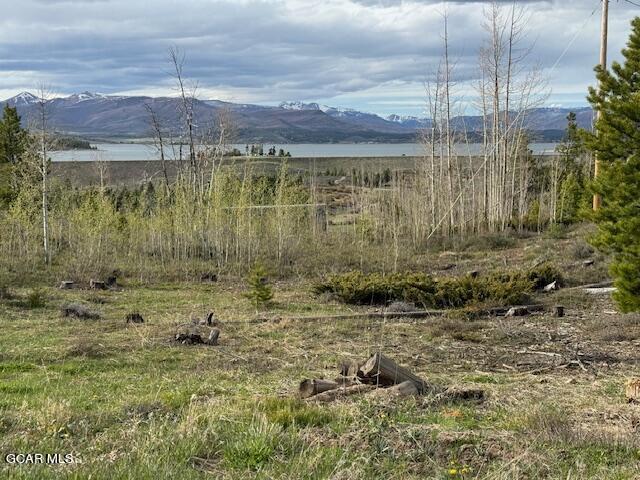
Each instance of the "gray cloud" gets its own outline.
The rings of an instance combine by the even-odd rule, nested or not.
[[[483,41],[482,12],[487,2],[461,0],[448,2],[397,0],[193,0],[184,3],[168,0],[24,0],[11,6],[0,20],[0,68],[5,74],[0,77],[0,92],[17,93],[43,80],[62,93],[86,90],[108,93],[131,92],[163,94],[172,93],[166,49],[175,44],[187,54],[186,73],[198,81],[203,96],[217,96],[227,100],[273,102],[289,99],[337,101],[349,106],[392,111],[410,110],[405,104],[413,99],[420,109],[421,82],[435,70],[442,50],[442,12],[447,8],[450,25],[450,40],[458,81],[470,80],[476,75],[477,53]],[[528,5],[530,15],[528,40],[536,43],[531,59],[548,68],[559,58],[569,41],[576,40],[552,75],[551,84],[563,95],[583,96],[597,58],[599,22],[596,11],[600,0],[572,0],[540,1],[518,1]],[[640,10],[626,3],[612,3],[611,49],[618,52],[626,40],[629,21]],[[405,87],[406,98],[400,93]]]

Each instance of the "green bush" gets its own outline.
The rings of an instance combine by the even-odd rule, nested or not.
[[[459,308],[480,303],[513,304],[525,302],[533,291],[541,289],[555,280],[561,282],[560,272],[552,265],[544,264],[528,270],[508,272],[499,272],[477,277],[466,276],[455,278],[434,279],[430,275],[420,272],[412,272],[401,274],[383,275],[379,273],[366,274],[356,271],[330,276],[325,280],[313,286],[313,292],[318,295],[329,293],[345,303],[365,305],[382,305],[394,301],[412,302],[421,305],[425,308]]]
[[[46,297],[43,291],[38,288],[33,288],[29,293],[26,299],[25,303],[25,307],[28,308],[34,309],[38,308],[42,308],[46,306]]]

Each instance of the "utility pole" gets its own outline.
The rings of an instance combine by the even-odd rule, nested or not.
[[[602,0],[601,40],[600,53],[600,66],[605,70],[607,66],[607,53],[608,21],[608,14],[609,0]],[[599,194],[595,194],[593,198],[593,210],[595,211],[599,209],[601,205],[601,197]],[[600,168],[600,162],[596,154],[595,159],[594,174],[594,178],[598,177]],[[600,109],[596,113],[596,121],[600,119],[601,115]]]

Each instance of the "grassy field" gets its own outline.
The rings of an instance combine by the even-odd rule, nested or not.
[[[625,403],[624,381],[639,372],[640,316],[618,314],[607,295],[589,295],[578,289],[566,289],[535,299],[549,305],[564,304],[567,316],[557,319],[547,312],[519,318],[491,317],[469,318],[460,311],[427,319],[300,321],[294,317],[371,311],[369,307],[352,307],[310,295],[310,279],[275,283],[275,304],[258,316],[244,294],[244,283],[223,277],[218,283],[141,284],[124,277],[119,288],[100,293],[78,288],[66,291],[43,285],[9,288],[0,299],[0,478],[154,479],[227,478],[437,479],[510,478],[634,479],[640,477],[640,406]],[[340,359],[362,360],[379,350],[436,385],[480,388],[485,391],[485,401],[445,401],[433,395],[387,401],[365,394],[325,405],[295,399],[298,382],[304,378],[335,377]],[[455,266],[437,274],[455,275],[470,269],[526,265],[539,258],[554,261],[565,270],[569,285],[602,279],[606,267],[603,259],[586,250],[576,233],[563,238],[537,237],[492,245],[470,245],[420,260],[434,270],[447,263]],[[184,345],[171,342],[178,325],[214,310],[221,322],[220,346]],[[7,464],[4,460],[9,453],[72,453],[77,462],[64,465]],[[71,302],[81,303],[102,316],[97,321],[62,318],[60,307]],[[138,310],[146,320],[142,325],[125,324],[125,314]],[[594,267],[580,266],[584,257],[596,258]]]

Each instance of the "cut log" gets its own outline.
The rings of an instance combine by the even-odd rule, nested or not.
[[[62,281],[59,287],[61,289],[73,289],[74,287],[74,282],[72,281]]]
[[[336,382],[330,380],[318,379],[306,379],[300,382],[299,389],[299,394],[300,398],[308,398],[321,393],[332,390],[337,389],[340,385]]]
[[[420,393],[423,393],[426,389],[427,385],[425,381],[419,377],[415,375],[405,368],[400,366],[395,362],[379,352],[368,359],[361,368],[362,373],[365,379],[369,380],[378,385],[395,385],[409,380],[413,382]]]
[[[637,379],[632,379],[627,382],[626,387],[626,398],[629,403],[640,403],[640,379],[636,378]]]
[[[352,386],[330,390],[318,394],[308,398],[307,401],[330,402],[342,398],[371,391],[376,389],[376,386],[372,385],[359,384]]]
[[[408,380],[401,383],[388,388],[381,389],[377,389],[369,394],[373,396],[387,398],[394,397],[399,397],[418,396],[420,392],[418,390],[415,383],[410,380]]]
[[[210,332],[206,343],[209,345],[214,345],[212,346],[218,345],[218,339],[220,334],[220,330],[217,328],[213,328]]]

